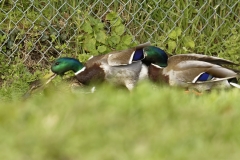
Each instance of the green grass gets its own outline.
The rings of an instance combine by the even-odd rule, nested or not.
[[[3,102],[0,106],[0,159],[11,159],[58,160],[66,159],[70,160],[79,159],[86,159],[90,160],[99,159],[105,160],[109,159],[129,159],[133,160],[160,159],[180,159],[184,160],[189,159],[199,160],[206,159],[227,159],[231,160],[239,158],[240,140],[239,138],[240,126],[239,90],[235,90],[206,93],[200,96],[192,94],[187,94],[182,90],[163,86],[154,88],[152,84],[148,83],[142,83],[131,93],[125,90],[119,89],[109,86],[100,86],[95,94],[72,93],[63,87],[51,87],[43,92],[37,93],[28,99],[24,100],[14,100],[11,102]]]

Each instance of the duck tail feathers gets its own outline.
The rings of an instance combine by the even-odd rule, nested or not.
[[[230,82],[228,83],[232,86],[240,89],[240,85],[239,84],[232,82]]]

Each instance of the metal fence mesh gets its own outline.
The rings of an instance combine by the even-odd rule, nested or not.
[[[189,36],[195,44],[196,48],[201,41],[205,41],[206,48],[211,46],[211,43],[217,43],[225,41],[233,35],[235,30],[240,28],[240,0],[212,1],[195,1],[187,0],[183,1],[171,0],[117,0],[92,0],[64,1],[44,0],[36,1],[32,0],[28,1],[19,0],[7,1],[2,0],[0,8],[0,55],[9,63],[13,62],[16,57],[21,57],[24,62],[29,62],[39,63],[48,62],[51,57],[61,56],[66,50],[61,49],[54,39],[58,39],[61,44],[75,51],[78,46],[75,44],[79,33],[77,25],[83,25],[84,16],[79,16],[88,14],[97,19],[104,21],[107,13],[114,11],[120,16],[124,24],[138,42],[150,41],[160,46],[166,47],[171,39],[171,34],[177,28],[181,28],[181,37]],[[181,47],[181,41],[173,37],[173,41],[177,41],[176,45]],[[214,40],[210,38],[214,32],[214,36]],[[106,26],[106,29],[110,30],[109,26]]]

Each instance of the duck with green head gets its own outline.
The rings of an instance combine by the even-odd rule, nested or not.
[[[149,46],[144,49],[146,54],[147,55],[153,55],[149,57],[156,57],[155,62],[150,58],[149,60],[148,56],[143,60],[149,63],[148,72],[149,78],[153,81],[157,82],[162,81],[160,82],[165,82],[171,86],[178,86],[186,88],[191,88],[195,89],[199,91],[211,90],[213,88],[224,88],[235,87],[240,88],[240,87],[237,83],[238,75],[236,72],[231,69],[226,68],[221,65],[238,65],[231,61],[224,59],[216,57],[198,54],[185,54],[175,55],[168,58],[167,54],[161,49],[153,46]]]
[[[150,46],[150,43],[148,42],[129,49],[124,50],[120,51],[114,51],[107,54],[95,56],[91,58],[83,65],[79,60],[73,58],[65,57],[59,58],[52,64],[51,69],[56,75],[62,75],[69,71],[74,71],[75,75],[79,82],[87,85],[91,83],[107,81],[115,84],[122,85],[126,86],[129,90],[132,90],[137,82],[141,79],[147,78],[147,67],[143,65],[142,61],[146,56],[144,49],[145,47]]]

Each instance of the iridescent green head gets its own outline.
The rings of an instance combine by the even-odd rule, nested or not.
[[[161,67],[165,67],[167,66],[168,56],[165,52],[165,51],[157,47],[153,46],[148,46],[144,48],[144,53],[146,54],[146,58],[142,61],[147,65],[150,65],[152,63],[160,66]]]
[[[54,74],[62,75],[66,72],[71,70],[72,71],[75,73],[82,69],[85,66],[80,62],[79,61],[79,60],[73,58],[65,57],[61,57],[63,58],[59,58],[52,64],[51,68],[52,72],[56,73]]]

